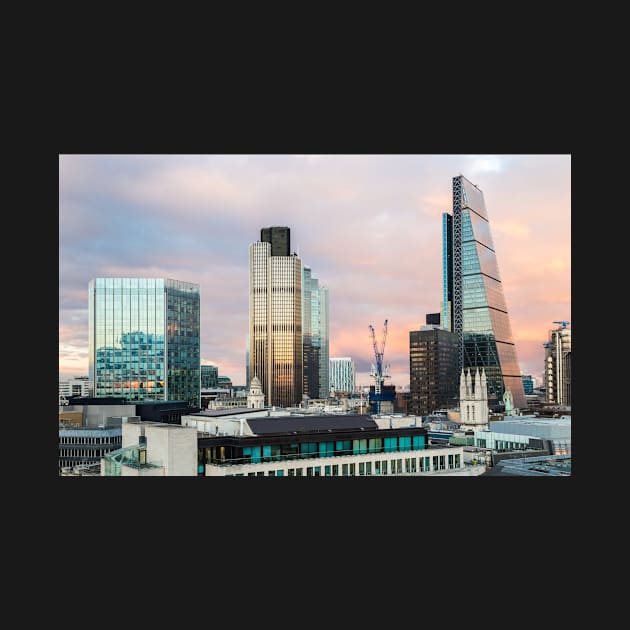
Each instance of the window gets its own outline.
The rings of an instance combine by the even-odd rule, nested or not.
[[[393,452],[397,451],[398,438],[397,437],[393,437],[387,438],[388,437],[384,438],[384,452]]]
[[[336,465],[332,465],[332,476],[338,476],[338,465],[334,464]]]
[[[378,460],[374,462],[374,474],[377,475],[381,474],[380,463]]]
[[[382,470],[382,474],[384,475],[388,475],[387,460],[382,460],[381,462]]]
[[[405,458],[405,471],[406,473],[410,473],[411,471],[411,459],[409,458]]]
[[[396,461],[394,460],[390,460],[390,473],[393,475],[395,475],[395,471]]]
[[[315,466],[314,469],[314,476],[321,476],[321,466]]]
[[[324,476],[331,476],[331,466],[329,465],[327,465],[323,468],[325,469]]]
[[[448,468],[451,469],[454,467],[454,461],[453,463],[454,457],[452,454],[449,454],[448,457]]]
[[[299,467],[301,468],[296,468],[296,476],[303,476],[303,468]]]
[[[309,476],[313,476],[313,467],[307,467],[306,470],[306,475]]]
[[[397,474],[402,474],[402,459],[398,459],[396,460],[397,466]]]
[[[440,456],[439,457],[439,470],[444,470],[445,468],[445,457],[446,456],[442,455]]]
[[[372,473],[372,462],[369,461],[365,463],[366,469],[366,475],[371,475]]]
[[[295,476],[295,469],[293,468],[289,468],[287,472],[288,472],[288,476]]]
[[[364,462],[360,462],[359,465],[359,474],[360,476],[364,476],[365,474],[365,467]]]
[[[399,443],[399,447],[398,450],[401,451],[406,451],[411,450],[411,436],[400,436],[398,439]]]
[[[342,476],[348,476],[348,464],[346,463],[344,464],[342,464]]]
[[[355,476],[355,463],[350,463],[349,466],[349,472],[350,476]]]
[[[415,458],[411,458],[411,473],[415,473],[417,472],[416,465],[416,458],[414,457]]]

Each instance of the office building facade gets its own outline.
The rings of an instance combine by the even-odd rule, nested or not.
[[[549,331],[549,340],[545,345],[545,368],[544,372],[545,378],[546,402],[552,404],[571,406],[571,329],[565,325],[570,322],[565,322],[556,329]]]
[[[193,407],[200,407],[200,290],[198,284],[163,278],[110,278],[93,278],[89,284],[89,376],[94,397],[122,397],[130,401],[167,400],[187,401]]]
[[[344,393],[351,394],[355,392],[356,388],[356,370],[354,360],[350,357],[331,357],[329,360],[329,380],[330,388],[336,393]]]
[[[213,388],[218,386],[218,367],[213,365],[200,365],[201,383],[201,389]]]
[[[408,405],[408,413],[416,415],[429,415],[439,409],[454,407],[458,404],[458,337],[452,332],[439,328],[435,325],[427,325],[416,331],[410,331],[410,397]]]
[[[249,245],[249,364],[248,379],[258,378],[262,386],[266,405],[285,407],[299,404],[302,400],[303,384],[302,341],[302,264],[300,258],[290,252],[290,228],[274,227],[261,229],[261,240]],[[280,252],[276,256],[273,251]]]
[[[487,379],[490,408],[499,408],[502,404],[504,393],[509,389],[515,407],[523,409],[527,407],[523,389],[522,379],[492,238],[483,192],[463,176],[453,177],[453,203],[452,214],[444,213],[443,218],[443,284],[442,327],[455,333],[459,341],[458,358],[458,374],[463,369],[484,368]]]
[[[522,375],[524,394],[527,395],[534,395],[534,383],[532,375]]]

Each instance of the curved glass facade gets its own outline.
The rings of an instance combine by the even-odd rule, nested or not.
[[[452,295],[452,312],[443,325],[458,334],[461,346],[460,357],[460,369],[484,367],[487,379],[489,404],[501,403],[505,389],[510,389],[515,407],[526,408],[521,374],[514,343],[485,204],[482,191],[461,175],[453,178],[453,210],[452,221],[447,220],[448,214],[443,215],[443,247],[452,247],[449,258],[443,252],[444,268],[444,296]]]
[[[94,278],[89,284],[89,374],[95,397],[117,396],[132,400],[185,400],[195,407],[200,405],[200,294],[198,285],[180,281],[157,278]]]

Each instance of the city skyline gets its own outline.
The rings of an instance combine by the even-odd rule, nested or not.
[[[544,367],[544,344],[555,320],[571,320],[570,155],[472,155],[353,155],[347,156],[221,155],[61,155],[59,162],[59,376],[88,374],[88,282],[95,277],[167,277],[201,285],[201,363],[214,365],[235,384],[244,384],[248,319],[248,245],[263,226],[286,225],[291,229],[291,247],[329,290],[330,326],[330,356],[349,356],[355,361],[357,386],[373,384],[368,372],[374,359],[368,325],[380,330],[385,318],[389,323],[384,362],[390,365],[391,385],[409,385],[409,331],[422,327],[426,313],[439,312],[442,295],[442,213],[452,208],[451,177],[462,174],[484,192],[521,371],[540,378]]]

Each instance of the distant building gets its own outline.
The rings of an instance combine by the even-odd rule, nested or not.
[[[529,375],[522,375],[523,385],[523,389],[526,396],[534,394],[534,385],[533,376]]]
[[[232,379],[226,376],[218,376],[217,381],[217,387],[225,389],[231,389],[232,387]]]
[[[329,355],[329,315],[328,288],[320,285],[319,279],[312,276],[311,268],[306,265],[302,265],[302,319],[303,341],[303,393],[311,398],[327,398],[330,392]]]
[[[354,360],[350,357],[331,357],[329,361],[330,381],[330,388],[336,393],[345,393],[352,394],[356,389],[356,372]]]
[[[435,325],[427,325],[416,331],[409,332],[410,380],[409,414],[428,415],[438,409],[457,405],[458,388],[458,342],[457,337],[454,333],[439,328]]]
[[[108,277],[92,279],[89,283],[89,373],[94,397],[123,397],[129,400],[185,400],[193,407],[200,406],[200,290],[198,284],[163,278]]]
[[[217,387],[218,383],[218,367],[213,365],[200,365],[201,377],[201,389],[206,389],[210,388]]]
[[[546,401],[552,404],[571,406],[571,329],[566,326],[570,322],[562,322],[559,327],[549,332],[549,341],[545,344],[545,375]]]
[[[439,328],[440,324],[441,315],[438,311],[438,313],[432,313],[426,314],[426,325],[437,325]]]
[[[88,376],[78,376],[59,380],[59,405],[65,405],[70,397],[75,396],[92,396],[92,389],[91,382]]]

